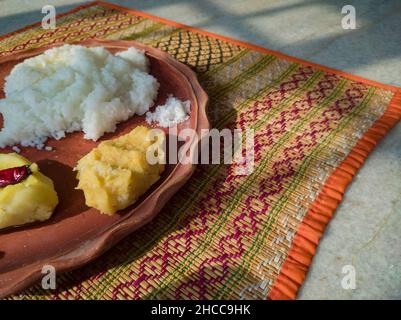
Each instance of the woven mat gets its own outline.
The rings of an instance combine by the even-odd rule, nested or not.
[[[78,8],[58,18],[56,30],[44,30],[34,25],[2,38],[0,42],[0,55],[8,55],[16,51],[57,42],[72,42],[88,38],[119,39],[132,39],[166,51],[178,60],[192,67],[198,74],[201,83],[210,96],[209,115],[213,128],[251,128],[255,130],[255,172],[248,176],[236,176],[232,165],[199,165],[193,178],[169,203],[154,221],[124,240],[100,258],[81,269],[57,276],[57,291],[45,291],[38,285],[12,297],[30,299],[209,299],[281,299],[294,298],[305,276],[325,227],[342,198],[344,190],[373,147],[401,117],[401,94],[399,89],[387,86],[291,58],[268,50],[184,26],[142,13],[103,3],[93,3]]]

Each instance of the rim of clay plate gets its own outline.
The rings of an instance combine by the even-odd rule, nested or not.
[[[159,212],[178,189],[186,183],[194,172],[195,164],[189,164],[185,165],[178,163],[168,177],[136,207],[125,215],[123,219],[113,224],[106,230],[84,246],[67,250],[61,254],[53,256],[46,260],[46,264],[50,264],[56,268],[57,272],[65,272],[82,266],[97,258],[126,236],[151,221]],[[134,41],[90,39],[72,43],[90,47],[98,45],[108,48],[125,48],[133,46],[143,50],[148,54],[169,64],[181,73],[192,90],[197,102],[196,129],[199,137],[191,139],[191,146],[200,142],[202,129],[210,129],[210,124],[207,115],[208,96],[201,86],[194,71],[187,66],[177,61],[166,53],[158,49],[150,47]],[[1,287],[0,281],[0,297],[8,296],[33,284],[40,279],[43,262],[36,262],[14,271],[19,273],[19,277],[8,283],[6,287]],[[60,46],[65,43],[59,43],[18,52],[19,57],[30,57],[41,53],[47,49]],[[15,59],[11,56],[0,57],[0,64]]]

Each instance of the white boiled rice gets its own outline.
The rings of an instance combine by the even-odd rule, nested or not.
[[[144,53],[133,48],[115,55],[110,53],[102,47],[90,48],[74,45],[65,45],[58,48],[51,49],[38,56],[28,59],[14,67],[10,74],[6,79],[4,91],[7,98],[0,100],[0,111],[3,116],[4,126],[0,134],[0,147],[17,144],[42,148],[48,138],[62,139],[67,133],[83,130],[85,139],[98,140],[105,132],[114,132],[118,123],[126,120],[135,114],[142,115],[148,111],[157,95],[159,84],[157,80],[148,73],[148,61]]]
[[[154,112],[146,112],[146,121],[150,124],[156,122],[159,126],[164,128],[171,127],[177,124],[185,121],[189,118],[190,110],[190,101],[182,101],[174,97],[170,96],[164,105],[157,106]]]

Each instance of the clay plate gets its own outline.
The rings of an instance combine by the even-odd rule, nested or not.
[[[194,165],[168,165],[161,179],[137,202],[127,209],[113,216],[102,215],[96,210],[85,206],[83,193],[74,189],[77,183],[73,169],[77,161],[95,147],[98,143],[83,139],[82,133],[74,133],[61,140],[49,140],[47,144],[54,148],[53,152],[39,151],[32,148],[22,148],[22,155],[39,164],[41,171],[53,180],[61,202],[49,221],[0,231],[0,297],[10,295],[32,284],[41,278],[41,270],[44,265],[53,265],[58,273],[76,268],[85,264],[99,256],[123,238],[147,223],[156,216],[169,199],[190,177],[194,169]],[[180,99],[191,101],[191,118],[178,126],[178,132],[185,128],[196,129],[199,135],[201,129],[210,128],[206,114],[207,96],[198,82],[195,73],[186,66],[176,61],[162,51],[131,41],[117,41],[87,40],[76,43],[90,47],[102,46],[114,53],[132,46],[146,51],[151,63],[151,72],[161,84],[156,104],[164,103],[169,93]],[[4,79],[9,73],[13,66],[25,59],[40,54],[50,46],[25,51],[0,59],[0,88],[4,87]],[[119,125],[116,133],[105,135],[102,140],[113,138],[127,133],[138,125],[147,125],[143,117],[136,117]],[[12,152],[10,148],[0,149],[1,153]],[[199,143],[197,137],[189,143]],[[4,93],[1,89],[0,96],[4,99]]]

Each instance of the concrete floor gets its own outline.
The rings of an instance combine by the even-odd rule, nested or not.
[[[388,84],[401,86],[401,0],[289,0],[285,1],[269,0],[204,0],[200,1],[172,0],[138,0],[134,1],[109,1],[114,3],[148,12],[160,16],[228,36],[257,44],[311,61],[346,71]],[[399,124],[373,152],[348,190],[345,199],[328,227],[310,271],[299,295],[299,299],[401,299],[401,125]],[[0,34],[7,33],[42,19],[41,7],[46,4],[55,4],[58,13],[66,11],[83,1],[69,0],[18,0],[0,0]],[[357,30],[342,30],[341,25],[341,7],[346,4],[352,4],[356,7]],[[354,265],[356,273],[356,289],[347,291],[341,287],[342,269],[345,265]]]

